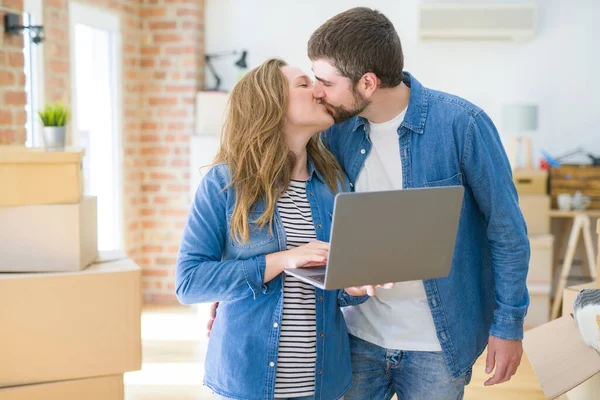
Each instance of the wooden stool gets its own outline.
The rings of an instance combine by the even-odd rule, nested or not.
[[[551,211],[551,216],[558,217],[571,217],[574,219],[572,228],[569,237],[566,253],[552,306],[551,319],[557,319],[562,301],[563,292],[566,286],[567,280],[570,273],[574,256],[581,236],[583,237],[583,246],[585,250],[590,277],[595,281],[597,277],[597,273],[591,233],[591,222],[589,213],[574,211]],[[560,240],[556,242],[560,246]]]

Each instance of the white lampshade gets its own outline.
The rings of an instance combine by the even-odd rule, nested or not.
[[[538,128],[538,109],[537,105],[517,104],[510,104],[503,107],[503,129],[508,132],[520,132],[533,131]]]

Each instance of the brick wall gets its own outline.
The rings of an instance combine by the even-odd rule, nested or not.
[[[139,261],[142,244],[142,235],[139,218],[140,211],[141,175],[141,165],[139,157],[141,115],[140,104],[142,79],[140,75],[141,21],[140,17],[141,5],[140,0],[79,0],[80,3],[116,13],[120,16],[122,35],[122,96],[123,173],[124,180],[125,250],[134,260]],[[44,0],[44,20],[45,40],[44,44],[45,72],[45,96],[47,102],[63,101],[70,105],[71,97],[71,83],[69,29],[68,0]]]
[[[194,99],[203,82],[204,28],[204,0],[80,0],[81,3],[118,13],[121,17],[123,52],[122,58],[124,170],[126,250],[143,269],[143,288],[146,302],[174,303],[173,273],[180,238],[189,206],[189,140],[194,128]],[[0,39],[0,94],[2,101],[0,112],[0,143],[25,143],[24,78],[22,72],[22,41],[2,35]],[[69,26],[67,0],[44,0],[45,48],[45,95],[47,101],[61,100],[70,103]],[[0,11],[22,10],[22,0],[0,0]]]
[[[141,53],[141,65],[142,89],[141,102],[142,116],[140,146],[142,191],[140,215],[143,238],[139,262],[144,268],[145,299],[150,302],[174,302],[173,274],[179,242],[189,207],[189,141],[194,129],[195,93],[202,88],[203,78],[204,36],[204,2],[195,0],[143,0],[141,12],[143,35]]]
[[[26,121],[26,115],[24,107],[26,103],[25,82],[25,76],[23,72],[23,39],[21,35],[15,36],[4,35],[4,14],[8,12],[21,14],[23,9],[23,0],[0,0],[0,105],[0,144],[24,144],[26,137],[25,125]]]

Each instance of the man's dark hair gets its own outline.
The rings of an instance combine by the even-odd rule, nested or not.
[[[308,55],[311,60],[325,59],[333,64],[341,74],[351,79],[355,85],[365,73],[372,72],[380,79],[381,83],[380,87],[395,87],[401,83],[404,57],[399,37],[391,21],[379,11],[363,7],[357,7],[338,14],[327,21],[314,32],[308,42]]]

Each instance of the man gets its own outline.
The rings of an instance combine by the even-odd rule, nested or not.
[[[349,176],[354,191],[369,191],[440,186],[461,185],[465,186],[465,195],[451,272],[448,278],[425,281],[399,283],[391,290],[377,289],[377,295],[362,305],[345,309],[344,313],[351,337],[353,376],[353,387],[344,399],[390,399],[395,391],[400,399],[461,399],[470,380],[472,365],[488,344],[486,373],[496,372],[485,384],[492,385],[508,381],[518,368],[522,354],[523,322],[529,302],[526,286],[529,258],[529,245],[525,223],[520,211],[508,161],[494,124],[481,109],[461,98],[423,87],[412,75],[403,71],[403,54],[400,40],[392,23],[380,12],[366,8],[354,8],[333,17],[316,30],[309,40],[308,50],[316,80],[313,93],[329,110],[337,124],[322,134],[322,141],[335,155]],[[410,214],[410,208],[396,211]]]

